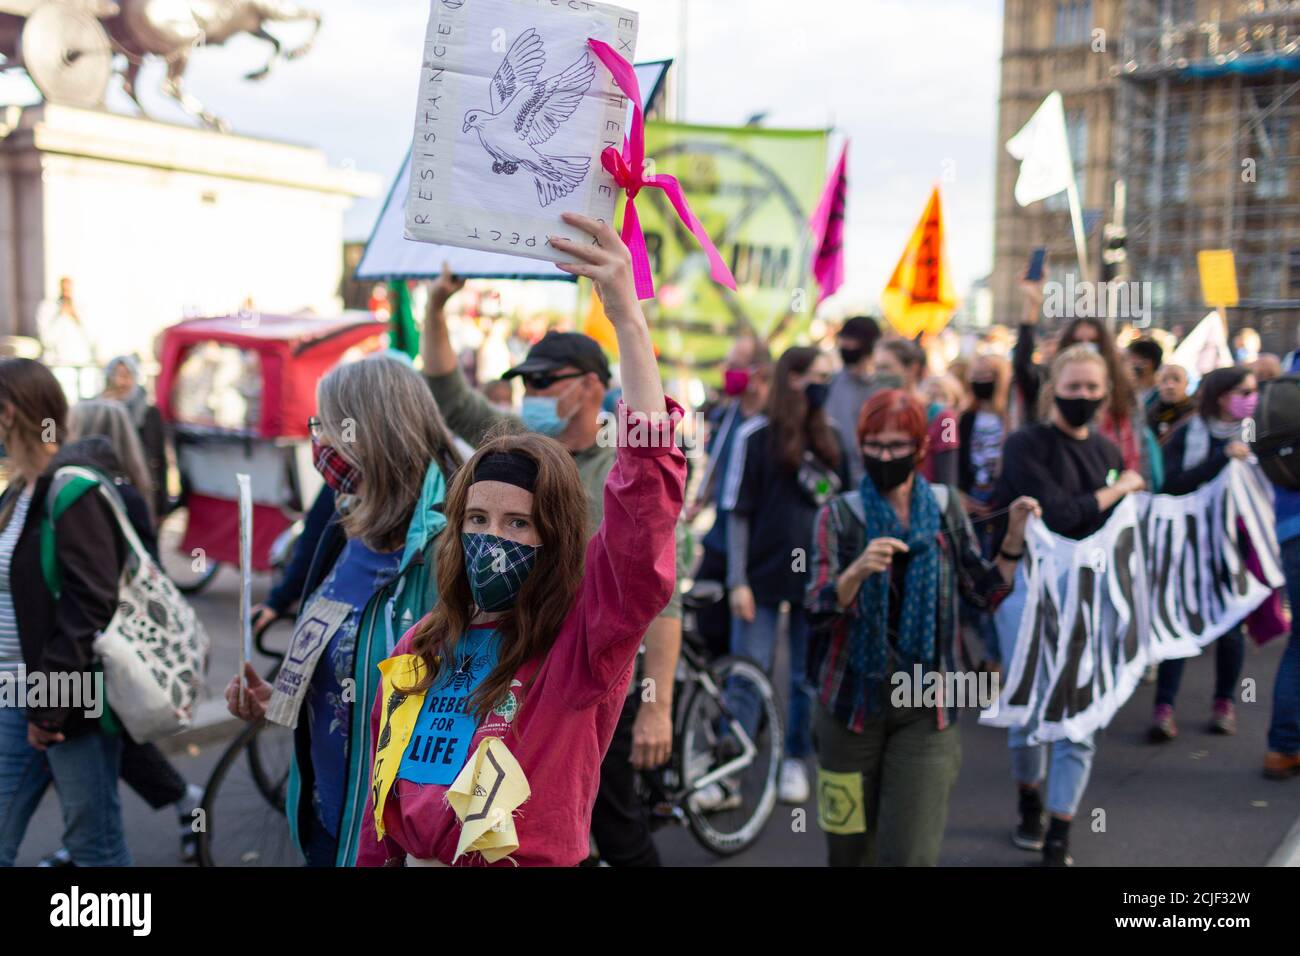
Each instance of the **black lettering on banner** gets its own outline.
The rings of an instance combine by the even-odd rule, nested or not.
[[[1243,537],[1239,523],[1240,519],[1237,512],[1236,503],[1230,496],[1224,495],[1228,546],[1225,550],[1225,557],[1228,563],[1233,596],[1243,598],[1249,593],[1251,578],[1242,555]]]
[[[1210,556],[1210,565],[1212,573],[1211,588],[1218,616],[1225,614],[1228,607],[1233,585],[1228,552],[1233,546],[1232,519],[1229,512],[1226,498],[1218,498],[1211,503],[1211,526],[1214,530],[1216,541]]]
[[[1092,681],[1085,687],[1077,687],[1078,674],[1084,652],[1092,646],[1094,662],[1100,659],[1096,647],[1097,575],[1091,566],[1084,565],[1077,569],[1077,599],[1074,622],[1064,649],[1065,659],[1059,673],[1056,685],[1051,691],[1044,713],[1044,722],[1055,723],[1084,711],[1091,705],[1093,697]]]
[[[1038,679],[1040,664],[1041,650],[1045,642],[1054,643],[1057,637],[1058,611],[1052,599],[1043,563],[1040,559],[1036,564],[1040,583],[1036,604],[1034,623],[1029,636],[1030,644],[1027,650],[1020,682],[1007,697],[1009,705],[1015,707],[1027,707]]]
[[[1156,613],[1153,618],[1153,627],[1161,633],[1162,642],[1172,642],[1177,640],[1179,636],[1171,618],[1169,606],[1170,602],[1177,602],[1178,594],[1169,592],[1176,591],[1176,581],[1171,589],[1171,570],[1173,563],[1173,553],[1172,549],[1173,527],[1172,523],[1160,517],[1156,534],[1156,561],[1153,571],[1152,588]]]
[[[1115,540],[1110,565],[1114,573],[1116,586],[1110,590],[1110,598],[1115,607],[1118,619],[1126,621],[1123,635],[1115,643],[1117,651],[1116,673],[1137,656],[1139,645],[1139,612],[1134,591],[1134,580],[1132,572],[1133,547],[1138,534],[1136,527],[1129,526],[1120,531]]]
[[[1191,636],[1198,637],[1205,632],[1207,623],[1202,611],[1201,544],[1197,516],[1190,512],[1185,515],[1184,569],[1183,600],[1180,605],[1184,608],[1186,624]]]

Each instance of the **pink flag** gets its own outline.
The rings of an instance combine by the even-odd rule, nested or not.
[[[846,142],[834,172],[828,181],[826,189],[811,220],[813,243],[813,274],[820,287],[819,304],[838,290],[844,284],[845,270],[843,241],[847,191],[847,163],[848,143]]]

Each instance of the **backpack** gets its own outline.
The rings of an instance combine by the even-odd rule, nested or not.
[[[102,666],[107,702],[115,717],[137,743],[147,743],[184,730],[191,725],[198,696],[203,687],[209,648],[208,636],[192,609],[149,555],[131,525],[121,500],[103,476],[87,468],[71,466],[58,469],[51,482],[40,530],[40,560],[46,586],[57,602],[62,592],[62,575],[56,548],[55,525],[65,512],[87,493],[99,492],[110,506],[130,550],[119,587],[118,608],[108,626],[94,639],[93,649]]]
[[[1278,487],[1292,491],[1300,491],[1300,374],[1292,374],[1262,384],[1259,391],[1259,400],[1255,415],[1255,434],[1251,446],[1266,476]]]

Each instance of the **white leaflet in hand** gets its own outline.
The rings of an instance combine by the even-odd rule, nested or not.
[[[605,147],[622,148],[627,118],[627,102],[587,45],[589,37],[605,41],[628,60],[633,60],[638,24],[637,13],[597,3],[555,5],[534,0],[480,0],[456,5],[434,0],[426,41],[416,119],[410,191],[406,211],[405,238],[557,262],[573,261],[549,245],[550,234],[590,242],[590,238],[560,221],[561,212],[573,212],[611,223],[619,190],[600,162]]]
[[[251,661],[253,653],[251,610],[252,558],[251,553],[253,530],[253,507],[250,475],[238,473],[237,478],[239,498],[240,600],[240,613],[242,642],[240,675],[241,691],[244,685],[244,669],[242,665]]]

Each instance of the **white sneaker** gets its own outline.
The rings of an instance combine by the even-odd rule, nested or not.
[[[692,808],[698,813],[711,813],[738,808],[743,802],[740,792],[715,782],[704,787],[690,797]]]
[[[781,802],[786,804],[801,805],[807,802],[811,795],[811,791],[806,768],[803,761],[795,759],[787,759],[782,762],[778,787],[778,797]]]

